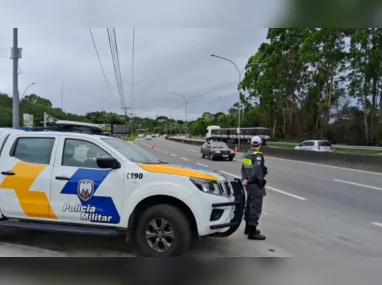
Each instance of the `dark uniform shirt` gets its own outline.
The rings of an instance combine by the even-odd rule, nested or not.
[[[265,166],[264,157],[262,152],[256,151],[249,149],[244,155],[242,161],[242,167],[241,172],[243,180],[247,180],[248,182],[247,190],[254,196],[261,197],[266,195],[265,188],[265,183],[266,183],[264,179],[267,174],[267,167]]]

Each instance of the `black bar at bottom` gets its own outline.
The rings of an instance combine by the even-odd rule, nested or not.
[[[236,201],[232,202],[228,202],[220,203],[216,203],[212,204],[213,209],[214,208],[219,207],[229,206],[233,206],[240,205],[240,201]]]
[[[236,226],[240,223],[238,222],[230,222],[232,223],[227,223],[223,224],[215,225],[210,226],[210,229],[218,229],[230,227]]]

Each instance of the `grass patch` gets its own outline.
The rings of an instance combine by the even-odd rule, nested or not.
[[[206,138],[206,136],[191,136],[191,139],[200,139],[205,140]]]
[[[298,145],[296,144],[287,144],[276,142],[267,142],[267,145],[273,147],[284,148],[293,149]]]
[[[372,150],[352,149],[339,148],[335,148],[334,147],[333,152],[338,153],[352,154],[367,155],[382,156],[382,152],[380,151]],[[290,149],[294,149],[297,144],[287,144],[275,142],[268,142],[267,145],[271,147],[283,148]]]
[[[124,140],[129,141],[135,141],[137,138],[137,136],[129,136],[124,138],[126,139]]]

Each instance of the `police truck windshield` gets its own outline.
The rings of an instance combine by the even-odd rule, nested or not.
[[[140,148],[131,143],[119,139],[107,138],[102,138],[103,141],[115,149],[129,160],[132,162],[136,163],[149,164],[159,164],[162,162],[156,158],[156,157],[152,155]]]

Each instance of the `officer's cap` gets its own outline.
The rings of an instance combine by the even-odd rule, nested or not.
[[[252,137],[251,141],[251,145],[256,146],[260,146],[262,144],[262,140],[259,136],[255,136],[253,137]]]

